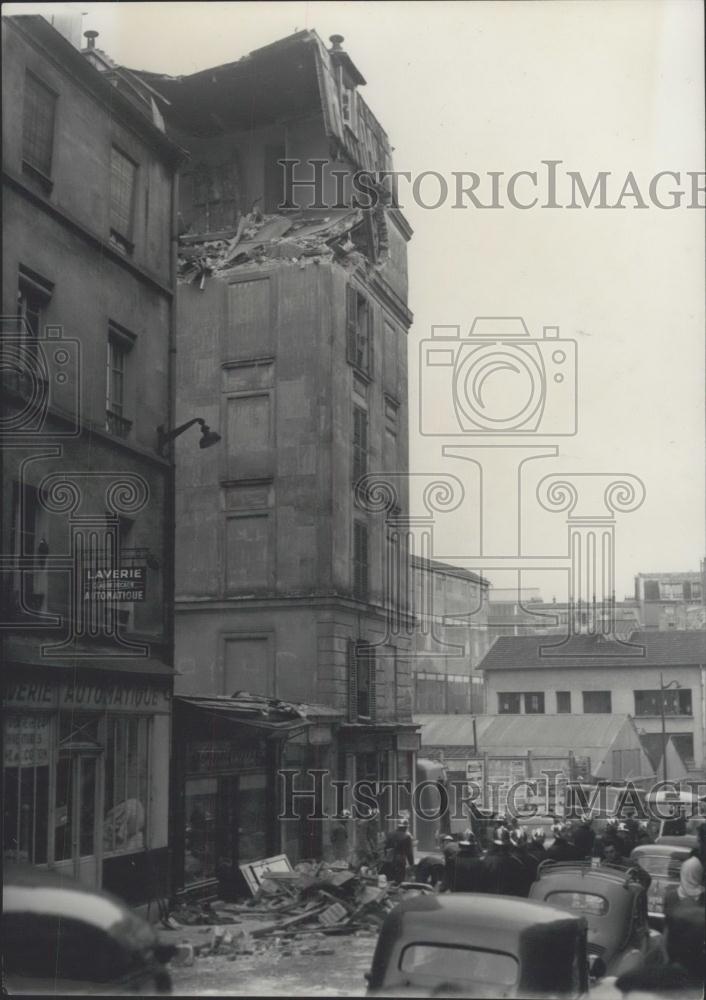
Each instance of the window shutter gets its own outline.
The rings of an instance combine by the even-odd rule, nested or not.
[[[348,285],[346,290],[347,294],[346,319],[347,345],[347,359],[349,363],[356,364],[357,332],[357,291],[352,285]]]
[[[357,702],[357,673],[356,644],[353,640],[349,640],[348,645],[348,716],[350,722],[356,722],[358,717]]]
[[[369,670],[369,716],[373,723],[376,719],[376,650],[370,649],[366,654]]]

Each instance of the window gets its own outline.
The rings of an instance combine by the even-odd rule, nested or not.
[[[372,308],[367,298],[350,284],[347,288],[347,360],[362,372],[370,374],[372,370],[372,333],[373,329]]]
[[[353,583],[354,595],[362,600],[367,599],[368,593],[368,526],[356,520],[353,527]]]
[[[343,121],[351,130],[355,132],[357,119],[356,110],[356,92],[354,88],[348,86],[344,83],[341,84],[341,108]]]
[[[544,692],[532,692],[524,694],[524,705],[526,714],[543,714],[545,710]]]
[[[423,987],[437,987],[439,983],[450,983],[460,988],[469,987],[474,988],[481,984],[493,988],[484,995],[493,995],[494,989],[507,996],[507,988],[518,982],[519,966],[516,957],[501,952],[451,945],[413,943],[405,947],[399,961],[399,969],[409,977],[409,985]]]
[[[368,469],[368,413],[358,406],[353,406],[353,479],[354,483],[367,473]]]
[[[25,87],[23,121],[23,164],[33,170],[37,171],[47,179],[51,176],[56,99],[56,95],[31,73],[27,73],[25,79]]]
[[[583,701],[583,712],[589,714],[612,713],[611,691],[586,691],[582,693]]]
[[[113,324],[110,324],[107,345],[106,398],[106,428],[110,433],[123,438],[127,437],[132,426],[132,421],[126,418],[126,380],[127,360],[135,339],[132,335]]]
[[[662,696],[664,700],[664,714],[675,716],[692,716],[692,689],[672,689],[666,690],[638,690],[634,691],[635,711],[635,716],[656,716],[661,714]]]
[[[557,709],[557,713],[562,714],[567,713],[571,713],[571,692],[565,691],[556,691]]]
[[[194,231],[198,233],[206,233],[222,231],[234,228],[238,225],[240,185],[238,166],[233,160],[220,164],[200,164],[194,171],[192,177],[193,183]],[[265,212],[277,212],[277,206],[266,207]]]
[[[111,150],[110,207],[111,241],[121,250],[128,253],[132,252],[133,246],[131,241],[134,199],[136,182],[137,165],[117,148],[113,146]]]
[[[364,644],[349,642],[349,718],[355,722],[358,718],[375,719],[375,678],[376,662],[375,651]]]
[[[42,373],[45,367],[40,363],[41,349],[37,343],[43,331],[44,314],[53,292],[53,284],[21,264],[19,270],[17,298],[17,313],[23,321],[18,330],[19,336],[24,342],[28,357],[26,362],[19,366],[8,364],[3,372],[3,386],[26,397],[34,398],[38,393],[45,397],[49,387]]]
[[[644,601],[660,600],[660,588],[659,581],[653,580],[644,580]]]
[[[521,694],[517,693],[498,693],[498,714],[521,714]]]
[[[11,551],[17,564],[22,559],[33,558],[32,564],[15,570],[13,586],[17,607],[20,612],[30,613],[42,610],[46,588],[46,574],[45,569],[49,548],[44,534],[46,531],[45,512],[40,503],[37,489],[32,485],[14,481],[12,497]]]
[[[105,853],[124,853],[142,850],[146,847],[146,819],[148,812],[148,790],[149,730],[150,720],[146,717],[125,717],[109,716],[107,722],[107,739],[105,769],[105,792],[103,834],[103,848]]]

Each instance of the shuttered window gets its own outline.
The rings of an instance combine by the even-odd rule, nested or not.
[[[25,79],[25,88],[23,118],[23,160],[47,177],[51,174],[56,103],[56,95],[31,73],[27,73]]]
[[[354,595],[360,599],[366,600],[368,596],[368,528],[363,522],[355,521],[353,528],[353,585]]]
[[[115,147],[111,148],[111,182],[110,186],[111,200],[111,231],[113,236],[122,237],[124,242],[132,237],[132,225],[137,166],[132,160]]]
[[[350,641],[348,645],[349,675],[349,720],[354,722],[360,719],[369,719],[374,721],[376,714],[375,678],[376,670],[376,661],[375,650],[364,644]]]
[[[360,407],[354,405],[353,412],[353,459],[352,476],[354,484],[368,472],[368,413]]]
[[[346,314],[347,336],[347,359],[351,364],[365,374],[372,375],[373,320],[372,307],[368,299],[352,285],[347,285],[347,310]]]

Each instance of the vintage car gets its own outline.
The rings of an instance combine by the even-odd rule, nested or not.
[[[534,994],[546,997],[578,997],[586,993],[588,986],[588,967],[585,920],[570,913],[559,913],[556,908],[514,897],[469,893],[449,895],[424,894],[401,903],[387,917],[381,929],[370,971],[367,975],[368,995],[425,996],[519,997]]]
[[[681,866],[696,845],[696,837],[685,836],[681,837],[667,837],[658,843],[637,846],[631,853],[630,858],[651,875],[651,883],[648,890],[648,916],[653,926],[663,926],[665,911],[665,899],[670,890],[676,891],[679,884]]]
[[[139,994],[171,993],[171,977],[165,964],[175,951],[173,946],[160,944],[155,928],[119,900],[103,892],[88,888],[70,878],[26,866],[6,865],[3,873],[2,954],[4,984],[10,995]]]
[[[529,898],[585,917],[588,927],[588,950],[594,973],[600,967],[606,975],[616,976],[638,967],[647,959],[658,962],[663,958],[661,934],[649,927],[647,913],[647,892],[644,882],[629,868],[603,863],[597,866],[594,861],[576,862],[559,862],[545,861],[539,867],[537,879],[530,889]]]

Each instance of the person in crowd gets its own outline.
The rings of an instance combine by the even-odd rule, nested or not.
[[[497,894],[521,896],[524,892],[526,877],[524,866],[513,853],[513,846],[509,828],[500,825],[495,831],[492,844],[487,853],[484,860],[486,891]]]
[[[630,854],[637,842],[635,833],[628,824],[628,821],[618,823],[616,835],[620,843],[623,856],[629,858]]]
[[[593,856],[600,860],[603,856],[603,851],[606,844],[611,843],[616,849],[617,855],[624,856],[624,842],[618,835],[618,831],[619,821],[612,817],[607,820],[604,832],[599,836],[595,838],[593,848]]]
[[[573,842],[577,853],[582,858],[586,859],[592,856],[595,839],[595,833],[592,827],[592,817],[586,812],[580,819],[573,832]]]
[[[571,830],[568,824],[559,821],[552,826],[552,833],[554,837],[553,844],[546,850],[546,859],[559,862],[579,861],[581,857],[571,840]]]
[[[651,883],[651,875],[637,863],[631,861],[622,854],[614,842],[608,841],[603,844],[600,865],[605,864],[615,868],[623,869],[626,873],[629,872],[648,889]]]
[[[398,820],[396,830],[388,834],[384,844],[384,861],[381,872],[391,881],[399,883],[405,880],[407,865],[414,867],[414,860],[413,841],[408,829],[409,823],[407,819],[403,818]]]
[[[527,850],[529,857],[533,859],[537,868],[546,859],[545,836],[545,831],[542,827],[538,827],[533,830]]]
[[[347,861],[349,857],[349,836],[348,829],[351,816],[350,810],[343,810],[341,814],[335,819],[332,825],[330,833],[330,839],[333,857],[334,860],[343,860]]]
[[[704,902],[704,863],[706,859],[706,824],[702,824],[698,829],[697,840],[697,845],[686,860],[682,863],[680,871],[680,882],[676,892],[679,900],[694,903],[703,906]]]
[[[518,880],[518,888],[522,889],[521,895],[527,898],[531,886],[536,878],[538,865],[534,858],[529,854],[527,832],[521,825],[510,831],[511,846],[511,854],[521,867],[521,874]]]
[[[485,891],[485,868],[478,843],[471,829],[465,831],[462,838],[458,844],[459,850],[453,857],[447,873],[446,888],[453,892],[480,892]]]

